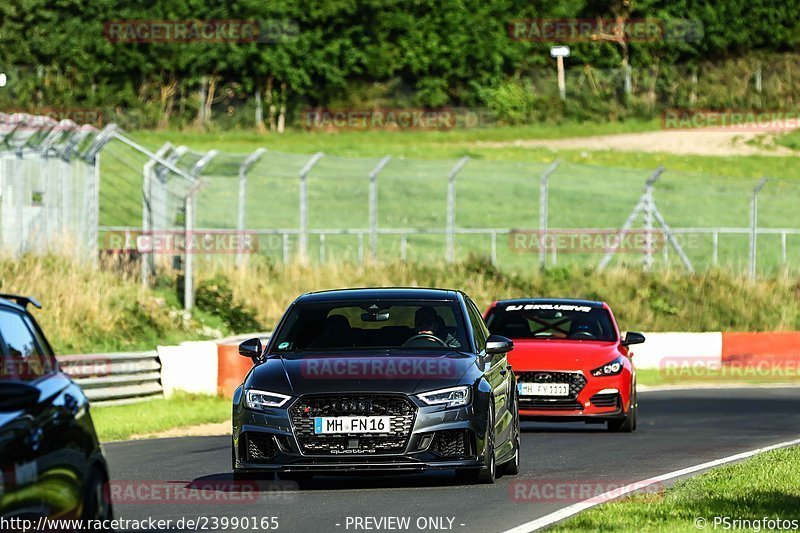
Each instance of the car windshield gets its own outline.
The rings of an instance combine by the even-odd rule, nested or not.
[[[521,304],[501,304],[492,309],[486,321],[491,333],[515,339],[551,339],[616,341],[616,334],[610,316],[605,308],[572,304],[525,303]]]
[[[276,335],[275,341],[271,345],[270,353],[281,353],[307,351],[389,349],[393,348],[449,350],[467,348],[464,322],[460,308],[455,302],[397,301],[337,301],[294,305]]]

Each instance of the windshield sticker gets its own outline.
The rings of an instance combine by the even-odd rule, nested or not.
[[[514,304],[506,306],[505,311],[537,310],[575,311],[587,313],[591,311],[593,307],[565,304]]]

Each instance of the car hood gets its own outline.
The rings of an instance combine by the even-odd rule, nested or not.
[[[623,354],[620,350],[619,342],[607,342],[578,340],[538,339],[514,339],[514,349],[509,355],[509,361],[515,372],[535,370],[579,370],[590,371],[611,361]]]
[[[409,394],[428,391],[459,384],[471,368],[476,366],[476,355],[454,351],[447,352],[425,353],[418,350],[387,350],[379,352],[294,353],[271,356],[252,370],[245,382],[245,387],[282,393],[296,396],[313,393],[350,392],[392,392]]]

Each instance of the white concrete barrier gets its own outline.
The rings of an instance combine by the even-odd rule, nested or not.
[[[644,333],[646,340],[644,344],[631,346],[635,367],[643,369],[663,369],[665,365],[676,366],[691,364],[716,367],[721,364],[722,354],[722,332],[685,333],[681,332],[661,332],[659,333]]]
[[[217,346],[218,340],[184,342],[177,346],[161,346],[157,348],[161,364],[161,379],[165,397],[171,397],[175,391],[183,391],[193,393],[216,395],[218,384],[218,355]]]

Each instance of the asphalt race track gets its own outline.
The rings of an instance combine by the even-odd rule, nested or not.
[[[800,388],[657,391],[640,394],[640,425],[634,434],[608,434],[601,425],[523,423],[523,451],[520,476],[503,476],[493,485],[456,485],[451,473],[409,474],[378,477],[318,477],[304,483],[278,482],[240,498],[230,488],[230,437],[194,437],[110,443],[105,446],[112,474],[112,490],[125,491],[155,483],[173,483],[179,487],[217,486],[191,502],[164,501],[165,497],[143,494],[115,503],[115,517],[135,520],[209,517],[200,527],[223,531],[225,523],[212,527],[216,517],[278,517],[278,531],[322,533],[340,531],[435,531],[497,532],[512,528],[583,499],[577,491],[579,486],[614,487],[800,436]],[[396,523],[354,522],[364,518],[409,517],[408,527]],[[251,523],[248,530],[264,531]]]

